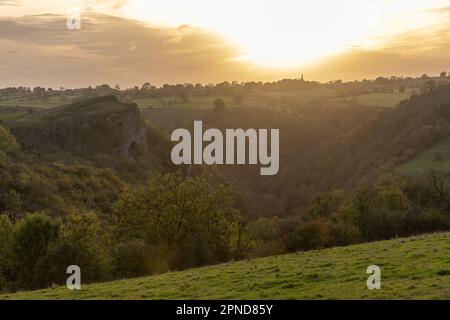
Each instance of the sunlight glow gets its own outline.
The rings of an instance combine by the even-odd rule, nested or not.
[[[363,46],[380,45],[379,37],[425,26],[436,21],[434,16],[426,10],[443,5],[445,1],[421,0],[396,1],[380,0],[313,1],[303,0],[230,0],[226,1],[180,0],[130,0],[122,11],[125,16],[145,21],[149,23],[172,26],[187,24],[215,32],[236,45],[240,52],[238,59],[270,67],[292,67],[315,61],[335,53],[341,52],[353,46]]]

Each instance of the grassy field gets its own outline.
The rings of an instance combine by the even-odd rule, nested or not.
[[[27,112],[15,112],[13,113],[0,113],[0,124],[3,123],[8,123],[17,119],[18,119],[27,114]]]
[[[233,102],[232,98],[225,96],[194,96],[189,98],[189,102],[184,102],[180,99],[176,97],[171,97],[165,98],[161,100],[149,98],[136,99],[132,101],[137,104],[140,108],[144,109],[151,108],[182,109],[201,110],[212,109],[214,106],[214,102],[217,98],[221,98],[225,103],[229,107],[234,107],[236,106]]]
[[[407,91],[409,92],[401,93],[397,92],[393,93],[371,93],[359,95],[352,96],[344,98],[331,99],[330,101],[342,101],[356,104],[365,106],[376,107],[392,108],[397,106],[401,101],[410,97],[411,95],[411,91]]]
[[[38,108],[51,108],[65,104],[69,103],[78,96],[67,96],[63,99],[57,96],[53,96],[55,97],[50,97],[46,99],[36,99],[30,100],[26,98],[21,98],[11,99],[0,101],[0,106],[11,107],[22,107],[29,108],[27,107]]]
[[[415,157],[411,160],[397,167],[396,171],[403,174],[416,174],[432,169],[437,169],[450,170],[450,139],[447,139],[438,143],[430,148],[424,151]]]
[[[97,284],[85,285],[78,291],[71,291],[62,286],[45,290],[4,295],[0,299],[450,299],[450,232],[409,238],[378,242],[257,259],[194,269],[155,276]],[[366,286],[367,275],[366,270],[371,263],[381,267],[381,278],[382,286],[380,290],[368,290]]]
[[[354,99],[355,102],[360,105],[391,108],[397,106],[401,101],[410,97],[412,95],[409,93],[401,93],[395,92],[397,93],[373,93],[355,96]],[[347,99],[353,99],[351,97]]]

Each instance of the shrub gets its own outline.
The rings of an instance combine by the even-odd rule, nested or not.
[[[2,126],[0,126],[0,151],[4,152],[6,155],[10,155],[14,156],[18,154],[20,148],[14,136],[10,133],[8,129],[7,129]]]
[[[146,244],[146,242],[142,240],[131,240],[124,242],[120,242],[115,246],[113,254],[114,274],[115,278],[126,278],[142,276],[142,275],[157,274],[165,272],[169,270],[169,262],[168,251],[166,247],[162,245],[158,246],[153,246]]]
[[[330,241],[330,223],[327,221],[317,219],[319,220],[313,220],[300,225],[295,231],[289,234],[286,239],[286,246],[289,251],[317,249],[327,247]]]
[[[57,239],[60,232],[60,223],[42,213],[36,213],[28,215],[17,223],[12,244],[12,255],[15,273],[19,285],[23,288],[30,288],[33,282],[34,274],[36,265],[40,258],[47,254],[50,244]]]
[[[11,245],[13,237],[13,226],[8,216],[4,214],[0,214],[0,292],[7,290],[9,282],[12,280],[12,260]]]
[[[93,213],[85,213],[76,215],[69,216],[62,230],[59,238],[51,244],[46,255],[40,258],[35,268],[33,284],[34,287],[43,287],[51,285],[53,283],[63,284],[67,277],[66,270],[69,265],[78,265],[81,269],[83,282],[90,282],[107,280],[111,278],[111,262],[110,255],[108,250],[109,244],[107,235],[101,226],[97,216]]]
[[[218,98],[216,100],[215,98],[214,105],[214,111],[218,112],[222,111],[226,109],[226,105],[225,103],[222,99]]]

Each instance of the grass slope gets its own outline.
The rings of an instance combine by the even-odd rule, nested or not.
[[[397,167],[397,172],[405,174],[417,174],[431,169],[435,169],[450,170],[450,138],[445,140],[441,141],[429,148],[422,152],[418,155],[409,161],[404,163]],[[437,160],[436,158],[436,154],[440,154],[443,159]]]
[[[412,93],[408,92],[402,93],[397,92],[393,93],[371,93],[359,95],[352,96],[344,98],[332,99],[329,101],[344,101],[358,104],[364,106],[376,107],[393,108],[397,106],[401,101],[410,97]]]
[[[0,296],[1,299],[383,299],[387,298],[404,299],[450,299],[450,232],[423,236],[370,243],[330,249],[291,254],[253,260],[243,261],[164,274],[163,275],[82,286],[81,291],[70,291],[64,287],[60,287],[31,292],[23,292]],[[366,267],[372,263],[381,267],[382,285],[381,290],[367,290],[366,285]]]

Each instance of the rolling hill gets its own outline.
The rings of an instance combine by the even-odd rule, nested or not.
[[[155,276],[88,285],[84,285],[80,291],[71,291],[63,287],[56,287],[44,290],[3,295],[0,299],[389,299],[450,299],[450,233],[441,233],[421,236],[306,252],[296,253],[259,259],[242,261],[164,274]],[[368,290],[366,286],[366,268],[373,264],[381,267],[381,278],[382,286],[380,290]]]

